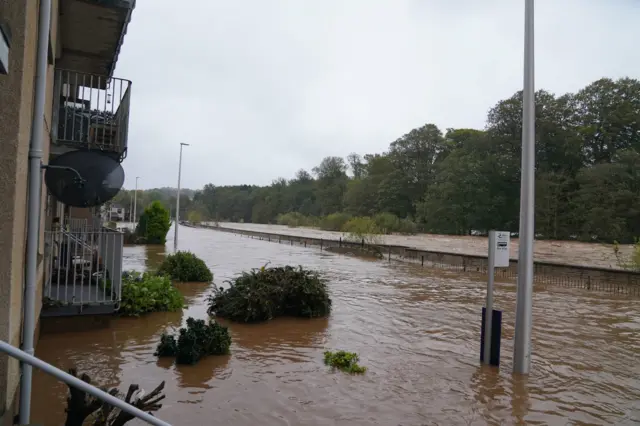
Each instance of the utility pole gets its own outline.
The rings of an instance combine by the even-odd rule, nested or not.
[[[182,152],[183,146],[190,146],[186,143],[180,143],[179,167],[177,189],[177,195],[176,206],[175,221],[174,244],[174,252],[177,252],[178,248],[178,239],[179,223],[180,201],[181,176]]]
[[[525,28],[524,61],[523,112],[521,176],[519,246],[517,289],[513,368],[513,373],[529,374],[531,359],[532,303],[533,283],[533,254],[535,211],[535,87],[534,40],[534,0],[525,0]]]
[[[137,219],[137,197],[138,183],[138,179],[140,179],[140,177],[136,177],[135,189],[134,194],[133,214],[133,219],[134,229],[135,231]]]

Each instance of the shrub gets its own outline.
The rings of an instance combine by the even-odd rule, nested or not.
[[[366,367],[358,366],[359,357],[356,353],[343,351],[342,350],[336,352],[324,351],[324,363],[332,368],[341,370],[351,374],[361,374],[366,372]]]
[[[203,221],[203,216],[201,212],[197,210],[193,210],[188,213],[187,217],[189,222],[193,224],[199,224]]]
[[[391,213],[379,213],[374,216],[373,219],[380,232],[384,234],[390,234],[398,231],[400,227],[400,219],[395,215]]]
[[[128,316],[138,316],[149,312],[166,311],[176,311],[183,308],[184,304],[184,300],[182,295],[168,277],[158,276],[147,273],[142,274],[132,271],[123,275],[122,295],[119,313]]]
[[[319,317],[329,315],[331,308],[331,300],[328,294],[326,282],[315,272],[289,266],[269,268],[264,267],[243,273],[228,283],[231,285],[226,289],[220,288],[215,290],[209,299],[210,304],[209,313],[235,321],[242,322],[254,322],[270,320],[279,316],[308,317]]]
[[[416,223],[412,220],[408,218],[405,218],[400,220],[398,232],[402,234],[406,234],[411,235],[416,234],[418,231],[418,227]]]
[[[614,246],[613,248],[617,263],[620,268],[627,270],[640,272],[640,238],[636,238],[631,250],[631,253],[627,254],[622,253],[618,242],[614,240]]]
[[[347,239],[355,241],[364,241],[369,244],[376,244],[378,241],[377,234],[380,234],[380,230],[373,219],[368,217],[356,217],[347,222],[343,227],[342,231],[348,234]]]
[[[340,231],[345,224],[351,219],[351,215],[344,213],[334,213],[320,219],[319,226],[321,229],[331,231]]]
[[[164,260],[157,271],[158,275],[165,275],[176,281],[187,282],[211,282],[213,279],[213,274],[206,265],[204,261],[191,252],[179,251],[174,254],[169,254]]]
[[[285,225],[291,227],[310,226],[314,226],[316,222],[315,218],[306,216],[298,212],[291,212],[287,213],[278,215],[276,220],[278,225]]]
[[[158,201],[154,201],[146,208],[141,216],[135,231],[138,237],[142,237],[147,244],[164,244],[166,241],[166,236],[171,225],[169,211]]]
[[[105,226],[106,227],[110,229],[117,229],[117,222],[113,221],[108,221]]]
[[[195,364],[203,357],[209,355],[224,355],[228,354],[231,340],[227,327],[222,326],[213,320],[207,323],[203,320],[196,320],[191,317],[187,319],[187,327],[179,329],[179,334],[177,340],[174,336],[164,333],[161,338],[156,350],[155,355],[160,357],[176,356],[176,364]]]

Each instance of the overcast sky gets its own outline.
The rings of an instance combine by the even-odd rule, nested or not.
[[[132,188],[138,175],[141,188],[176,186],[180,141],[192,144],[184,149],[182,187],[200,188],[206,184],[267,184],[277,177],[291,178],[299,168],[311,169],[325,156],[383,152],[392,141],[412,129],[432,121],[444,131],[447,127],[483,127],[488,109],[522,87],[524,0],[204,0],[142,0],[137,3],[115,74],[133,81],[129,152],[124,164],[127,175],[125,187]],[[640,77],[640,0],[536,0],[536,87],[559,93],[574,91],[601,77]]]

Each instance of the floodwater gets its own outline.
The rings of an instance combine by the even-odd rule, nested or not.
[[[533,363],[529,378],[511,375],[511,362],[516,287],[511,283],[498,283],[495,296],[496,308],[503,310],[502,368],[479,367],[479,317],[485,294],[484,284],[464,275],[395,262],[369,261],[308,248],[260,241],[223,232],[182,227],[179,246],[199,254],[214,271],[216,286],[246,269],[271,264],[301,264],[326,273],[335,307],[328,319],[284,319],[256,325],[229,324],[233,342],[230,356],[204,358],[195,366],[174,366],[170,360],[158,360],[152,355],[161,333],[184,323],[189,316],[205,319],[208,284],[180,284],[189,306],[182,312],[153,314],[140,318],[115,318],[108,329],[41,336],[36,355],[63,369],[75,366],[102,386],[118,386],[123,392],[133,382],[149,391],[166,379],[166,401],[157,416],[175,425],[368,425],[603,424],[634,424],[640,421],[640,308],[640,300],[576,289],[537,286],[534,296]],[[33,423],[63,425],[66,386],[38,371],[34,378]],[[369,371],[357,377],[330,371],[323,364],[323,350],[355,350]],[[163,247],[131,247],[126,250],[125,266],[139,269],[155,266],[163,257]]]
[[[536,240],[534,246],[534,257],[536,261],[615,269],[620,269],[612,244],[589,243],[573,241]],[[487,237],[475,236],[463,236],[428,234],[419,234],[415,235],[378,235],[378,239],[382,244],[412,247],[420,250],[435,251],[472,255],[486,256],[488,244]],[[344,233],[303,227],[293,228],[286,226],[280,225],[245,223],[229,223],[221,222],[219,225],[227,228],[313,238],[337,239],[345,236]],[[510,256],[513,260],[518,258],[518,238],[511,238]],[[633,245],[620,245],[620,251],[624,258],[630,256],[633,250]]]

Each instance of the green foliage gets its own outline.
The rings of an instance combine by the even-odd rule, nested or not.
[[[357,217],[350,220],[342,227],[342,231],[348,234],[348,239],[359,242],[362,241],[369,244],[373,244],[377,243],[377,235],[382,233],[374,219],[367,217]]]
[[[164,244],[166,241],[166,236],[170,228],[171,224],[168,210],[158,201],[154,201],[145,209],[136,228],[136,232],[137,236],[142,237],[147,244]]]
[[[184,298],[168,277],[159,276],[147,273],[141,274],[135,271],[132,271],[124,275],[122,287],[122,298],[119,313],[126,316],[138,316],[146,313],[162,311],[176,311],[182,309],[184,305]]]
[[[179,330],[178,338],[167,334],[163,334],[156,350],[155,355],[159,357],[163,357],[176,356],[176,364],[196,364],[202,357],[210,355],[224,355],[228,354],[231,340],[227,327],[222,326],[214,321],[205,322],[204,320],[196,320],[191,317],[187,319],[187,327]]]
[[[618,241],[614,242],[613,250],[617,260],[617,263],[620,268],[632,271],[640,272],[640,238],[636,238],[630,254],[626,255],[621,252]]]
[[[117,223],[114,221],[108,221],[105,226],[108,228],[113,229],[117,229]]]
[[[366,367],[363,367],[358,364],[359,357],[356,353],[339,350],[338,352],[324,351],[324,363],[328,366],[352,374],[362,374],[366,372]]]
[[[226,289],[220,288],[216,289],[209,299],[210,304],[209,313],[238,322],[253,322],[266,321],[281,316],[304,317],[316,317],[327,316],[330,312],[332,303],[328,293],[326,282],[315,272],[289,266],[268,268],[265,266],[242,274],[229,282],[230,286]]]
[[[234,221],[274,223],[279,215],[297,213],[306,217],[326,217],[317,225],[324,230],[338,231],[353,217],[373,217],[382,232],[412,233],[420,229],[428,232],[464,235],[498,228],[518,233],[522,123],[522,91],[500,101],[490,109],[483,129],[440,129],[431,122],[411,130],[390,143],[388,150],[382,154],[349,155],[346,161],[338,157],[325,157],[313,170],[314,176],[302,169],[290,180],[278,179],[271,185],[263,187],[245,185],[221,187],[207,185],[193,196],[193,203],[200,203],[212,218]],[[558,95],[542,90],[535,93],[536,112],[536,234],[542,238],[631,243],[640,231],[640,81],[628,78],[616,80],[602,78],[575,93]],[[389,214],[402,218],[415,218],[415,226],[410,219],[396,221]],[[303,226],[300,216],[289,226]]]
[[[157,271],[158,275],[164,275],[169,277],[173,280],[184,282],[211,282],[213,279],[213,274],[207,266],[205,262],[192,253],[187,251],[179,251],[173,254],[169,254],[164,260]]]
[[[193,210],[188,213],[188,221],[193,224],[200,224],[202,221],[203,216],[202,213],[197,210]]]
[[[291,212],[287,213],[278,215],[276,220],[277,224],[281,225],[285,225],[291,227],[311,227],[315,226],[319,223],[316,218],[306,216],[301,213],[297,212]]]
[[[332,213],[320,219],[319,226],[322,230],[333,231],[341,231],[346,223],[351,219],[351,215],[344,213]]]

